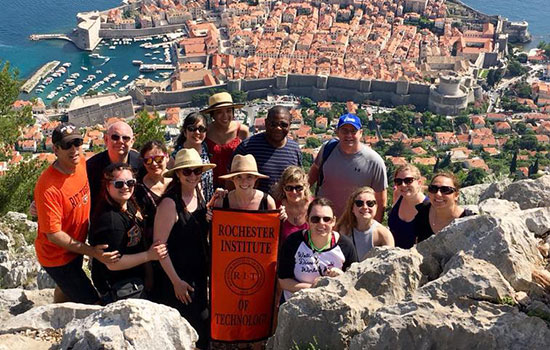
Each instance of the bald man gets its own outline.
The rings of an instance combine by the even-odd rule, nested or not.
[[[90,186],[92,213],[93,213],[101,188],[101,183],[103,175],[103,171],[109,164],[121,162],[129,164],[133,168],[135,172],[143,172],[143,165],[139,153],[131,149],[134,142],[134,138],[133,131],[129,125],[123,121],[119,121],[110,125],[104,137],[105,145],[107,149],[104,151],[95,155],[87,160],[86,164],[89,184]]]

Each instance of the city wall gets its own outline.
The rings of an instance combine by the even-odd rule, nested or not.
[[[169,33],[173,32],[179,29],[185,29],[186,25],[184,24],[174,24],[160,27],[156,27],[140,29],[99,29],[99,36],[104,39],[119,38],[128,38],[143,37],[162,34]]]
[[[378,101],[386,105],[400,105],[411,104],[420,109],[428,108],[428,100],[430,93],[429,85],[420,84],[403,81],[394,82],[373,80],[358,80],[340,77],[291,74],[283,76],[263,79],[247,80],[242,79],[228,82],[214,87],[224,88],[230,91],[247,91],[248,99],[265,98],[270,94],[306,96],[316,101],[339,101],[343,102],[351,100],[357,103],[363,103],[367,100]],[[137,103],[142,103],[159,108],[163,106],[182,106],[191,102],[192,96],[198,93],[207,93],[213,86],[197,88],[190,90],[171,92],[155,92],[148,96],[144,96],[138,92],[131,93]]]

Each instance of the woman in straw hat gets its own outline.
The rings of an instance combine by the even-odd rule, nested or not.
[[[256,181],[261,178],[268,178],[268,176],[258,173],[257,164],[253,156],[249,154],[247,155],[235,155],[232,162],[230,173],[219,177],[223,179],[231,180],[236,188],[225,195],[219,195],[219,190],[215,195],[214,207],[223,208],[251,210],[270,210],[276,208],[275,200],[268,194],[259,190],[255,189]]]
[[[234,151],[241,142],[249,136],[249,131],[247,127],[238,122],[233,120],[234,116],[234,109],[241,108],[245,105],[234,103],[230,94],[226,92],[220,92],[209,97],[209,107],[200,112],[204,114],[210,114],[212,121],[208,128],[207,133],[206,142],[209,152],[211,161],[218,165],[214,170],[214,188],[220,187],[224,187],[223,181],[220,181],[219,177],[226,174]]]
[[[175,308],[186,318],[199,334],[199,340],[197,344],[199,348],[206,348],[208,336],[207,287],[208,263],[208,244],[207,240],[208,224],[206,220],[206,204],[199,185],[203,171],[215,168],[215,164],[203,163],[199,153],[194,149],[182,149],[177,153],[174,166],[164,176],[173,178],[158,207],[154,227],[154,240],[167,244],[169,255],[160,263],[165,274],[160,279],[160,289],[159,302]]]

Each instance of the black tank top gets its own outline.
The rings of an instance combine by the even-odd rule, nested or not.
[[[263,192],[263,196],[260,202],[259,206],[257,210],[267,210],[268,208],[268,194],[265,192]],[[230,209],[230,207],[228,195],[226,195],[223,200],[222,208],[226,209]]]

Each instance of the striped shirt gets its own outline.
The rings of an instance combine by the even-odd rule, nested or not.
[[[259,172],[270,177],[267,179],[259,179],[258,190],[270,193],[272,187],[280,178],[284,170],[289,166],[293,165],[302,167],[302,155],[298,144],[294,140],[288,139],[284,147],[276,148],[269,144],[265,136],[265,132],[257,134],[253,135],[242,142],[236,149],[233,156],[237,154],[243,155],[252,154],[257,162]]]

